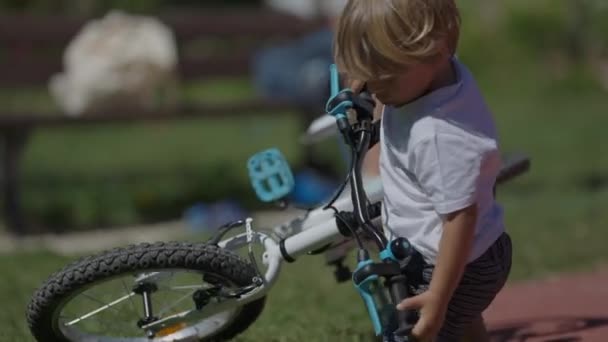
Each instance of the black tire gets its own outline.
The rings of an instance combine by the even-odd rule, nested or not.
[[[53,320],[53,316],[58,307],[78,291],[92,283],[134,271],[159,270],[166,268],[180,268],[199,271],[216,276],[231,282],[237,286],[246,286],[251,284],[256,272],[252,265],[237,255],[214,245],[177,242],[165,243],[160,242],[153,244],[145,243],[111,250],[78,260],[52,275],[48,279],[34,294],[28,306],[26,315],[29,327],[36,340],[42,342],[69,341],[61,332],[57,332]],[[246,330],[260,315],[265,306],[265,296],[243,306],[237,316],[220,331],[211,337],[200,341],[226,341]]]

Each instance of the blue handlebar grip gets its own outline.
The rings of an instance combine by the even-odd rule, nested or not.
[[[337,67],[335,64],[331,64],[330,67],[330,77],[331,93],[331,97],[333,97],[337,95],[340,91],[339,78]]]
[[[369,286],[368,282],[364,282],[361,287],[358,287],[359,292],[364,301],[371,319],[375,334],[378,336],[383,333],[383,329],[381,320],[380,315],[377,307],[370,290],[367,286]],[[375,278],[372,280],[376,280]]]
[[[379,281],[379,276],[376,274],[371,274],[359,283],[354,283],[355,287],[358,291],[364,302],[368,311],[376,336],[382,335],[385,331],[385,325],[390,321],[394,311],[394,307],[387,298],[385,298],[382,287]],[[354,274],[367,265],[373,264],[372,260],[369,259],[359,262],[357,268],[353,274],[353,280],[355,279]]]
[[[327,113],[333,116],[338,120],[342,122],[343,125],[347,125],[348,122],[344,123],[347,119],[346,112],[353,106],[352,102],[348,96],[342,98],[341,102],[334,106],[330,106],[335,99],[343,93],[348,93],[351,89],[347,89],[340,91],[339,76],[337,66],[334,64],[330,64],[330,84],[331,96],[326,105],[326,109]]]

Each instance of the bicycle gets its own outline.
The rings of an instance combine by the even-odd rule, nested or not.
[[[337,69],[331,66],[331,98],[326,108],[351,151],[350,169],[344,181],[331,200],[271,229],[254,229],[252,218],[224,224],[208,241],[200,243],[176,242],[132,245],[81,258],[50,276],[33,295],[27,309],[27,320],[33,336],[39,341],[218,341],[231,339],[246,330],[258,317],[264,308],[266,295],[276,281],[283,263],[291,263],[305,254],[334,253],[327,263],[336,266],[335,276],[338,281],[352,280],[366,307],[375,333],[388,339],[406,338],[417,318],[417,313],[397,311],[394,305],[407,297],[407,274],[415,251],[405,238],[390,239],[378,228],[382,203],[382,187],[378,180],[363,182],[360,166],[367,152],[379,139],[379,121],[373,122],[374,100],[365,92],[356,95],[349,89],[340,90]],[[265,203],[284,203],[295,183],[286,160],[277,149],[270,149],[251,156],[247,165],[252,185],[259,199]],[[529,168],[529,158],[521,157],[506,163],[497,180],[497,185],[524,172]],[[357,246],[357,267],[352,273],[341,263],[353,246]],[[265,269],[261,270],[253,247],[263,249],[261,261]],[[227,232],[243,227],[244,231],[226,239]],[[370,244],[377,249],[377,261],[370,256]],[[239,250],[246,250],[248,258],[237,255]],[[109,322],[94,320],[109,315]],[[350,183],[350,192],[344,189]]]

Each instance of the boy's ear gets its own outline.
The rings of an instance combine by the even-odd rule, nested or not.
[[[439,52],[441,57],[448,57],[453,55],[455,51],[453,47],[451,45],[450,47],[449,38],[445,37],[437,41],[438,47]]]

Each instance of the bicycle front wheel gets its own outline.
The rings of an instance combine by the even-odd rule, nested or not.
[[[46,342],[65,341],[136,342],[167,341],[220,341],[227,340],[246,330],[258,317],[264,308],[265,296],[246,304],[217,313],[196,322],[175,323],[152,336],[141,328],[153,315],[155,320],[193,310],[197,303],[193,298],[202,291],[221,288],[225,290],[242,288],[251,285],[256,274],[254,267],[235,254],[214,245],[174,242],[150,244],[146,243],[112,250],[84,258],[68,266],[53,275],[35,292],[27,309],[27,320],[32,333],[37,340]]]

